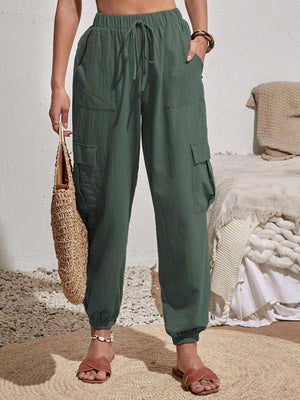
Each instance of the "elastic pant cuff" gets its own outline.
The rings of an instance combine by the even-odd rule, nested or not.
[[[111,319],[111,317],[109,317],[105,316],[98,312],[95,312],[90,315],[88,314],[89,321],[91,326],[92,327],[96,329],[106,329],[110,328],[115,324],[116,320],[115,318]]]
[[[195,328],[187,330],[182,331],[177,334],[172,336],[172,340],[174,345],[178,345],[180,344],[199,341],[199,333],[202,331],[206,329],[206,327],[202,327],[200,328]]]

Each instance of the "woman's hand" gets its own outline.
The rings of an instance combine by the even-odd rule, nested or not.
[[[207,46],[207,39],[202,36],[197,35],[194,40],[190,40],[189,45],[189,50],[187,54],[187,61],[191,61],[194,56],[195,53],[197,53],[201,59],[204,64],[204,59],[206,54]]]
[[[68,115],[70,107],[70,100],[68,95],[64,87],[60,87],[58,88],[52,88],[51,104],[49,112],[49,115],[52,123],[52,127],[54,131],[58,134],[58,130],[59,126],[58,124],[61,116],[61,120],[65,129],[68,125]],[[64,136],[69,136],[73,133],[69,130],[64,130]]]

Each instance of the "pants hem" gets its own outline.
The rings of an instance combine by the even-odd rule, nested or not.
[[[95,315],[90,316],[88,315],[90,326],[96,329],[108,329],[114,326],[116,322],[116,319],[107,319],[100,316],[102,315],[96,312]]]
[[[174,345],[178,345],[180,344],[194,342],[198,342],[199,340],[199,333],[204,330],[206,329],[206,327],[202,327],[200,328],[196,328],[183,331],[175,335],[172,335],[172,341]]]

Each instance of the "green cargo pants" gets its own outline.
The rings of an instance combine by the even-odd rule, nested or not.
[[[131,210],[137,179],[141,137],[142,147],[155,214],[161,295],[166,332],[172,337],[173,344],[199,341],[199,331],[205,330],[208,320],[208,312],[210,292],[210,270],[208,248],[206,210],[215,197],[215,184],[210,159],[210,151],[207,137],[206,110],[202,77],[203,62],[196,53],[191,62],[185,61],[191,33],[188,23],[177,8],[152,13],[121,15],[96,13],[93,23],[84,33],[79,40],[74,63],[72,110],[74,178],[77,207],[85,220],[88,231],[89,245],[86,294],[83,303],[91,325],[97,329],[109,328],[114,325],[119,314],[123,291],[123,282],[128,232]]]

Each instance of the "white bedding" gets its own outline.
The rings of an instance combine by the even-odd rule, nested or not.
[[[255,263],[246,256],[243,259],[239,267],[237,283],[233,293],[229,315],[225,325],[239,325],[247,327],[257,327],[270,324],[278,320],[300,320],[300,285],[299,274],[285,269],[275,267],[268,262],[261,264]],[[212,319],[220,318],[224,304],[223,298],[211,292],[211,302],[213,310],[210,314]]]

